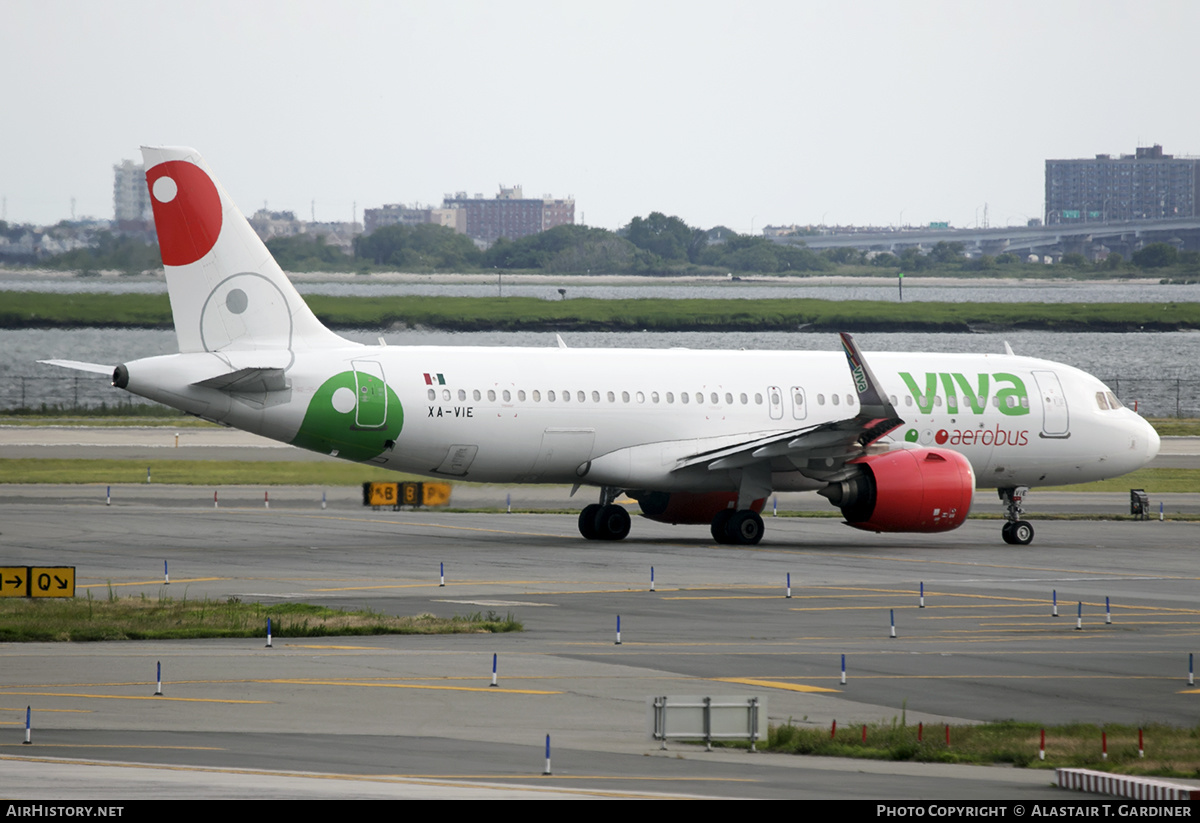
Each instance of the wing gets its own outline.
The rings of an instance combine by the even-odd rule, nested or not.
[[[878,382],[850,335],[842,332],[840,337],[857,394],[859,411],[854,417],[793,430],[784,433],[690,455],[680,459],[672,471],[676,472],[699,466],[712,470],[744,468],[785,457],[790,468],[815,479],[830,481],[840,479],[847,461],[864,454],[869,445],[903,423],[892,404],[878,388]]]

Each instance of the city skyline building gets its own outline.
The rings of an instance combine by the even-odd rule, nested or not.
[[[1197,198],[1200,181],[1200,158],[1164,155],[1161,144],[1148,147],[1138,147],[1134,154],[1113,155],[1099,154],[1090,159],[1053,159],[1045,161],[1045,223],[1049,225],[1192,217],[1197,216]]]

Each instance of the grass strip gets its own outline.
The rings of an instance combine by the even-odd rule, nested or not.
[[[231,485],[336,487],[341,486],[360,486],[363,482],[376,481],[402,482],[429,479],[347,462],[270,462],[158,460],[62,459],[13,458],[0,460],[0,483],[35,484],[145,484],[148,468],[153,483],[168,485],[222,486]]]
[[[274,637],[299,638],[400,634],[449,634],[523,631],[523,626],[511,613],[502,618],[493,612],[441,618],[426,614],[410,617],[392,617],[369,609],[345,610],[300,603],[245,603],[235,596],[224,600],[160,597],[117,597],[109,588],[107,596],[95,597],[90,590],[72,599],[44,598],[6,598],[0,601],[0,642],[36,642],[265,637],[267,618],[271,618]]]
[[[612,300],[585,298],[553,301],[530,297],[495,298],[422,296],[362,297],[311,295],[306,301],[321,320],[334,328],[372,329],[418,326],[460,331],[497,330],[776,330],[845,331],[896,330],[962,332],[987,328],[1113,331],[1200,329],[1200,303],[976,303],[865,301],[835,301],[806,298],[784,299],[701,299],[639,298]],[[167,295],[81,293],[4,292],[0,305],[0,328],[108,327],[171,328],[172,322]]]
[[[932,723],[922,729],[894,720],[890,723],[867,724],[864,744],[862,724],[839,726],[834,737],[828,727],[788,724],[770,728],[767,750],[805,755],[899,761],[990,765],[1007,764],[1023,768],[1050,769],[1065,767],[1094,769],[1119,774],[1187,778],[1200,778],[1200,728],[1152,724],[1142,727],[1145,757],[1138,754],[1138,726],[1079,724],[1045,726],[1035,723],[1009,721],[949,727],[949,746],[946,742],[946,725]],[[1042,729],[1046,736],[1046,754],[1044,762],[1038,755]],[[1108,759],[1102,759],[1102,733],[1107,735]]]
[[[0,484],[146,484],[146,469],[150,468],[152,483],[175,485],[218,486],[233,485],[338,487],[357,486],[369,481],[403,482],[428,478],[389,471],[382,468],[343,462],[260,462],[220,461],[0,458]],[[1044,490],[1086,492],[1127,492],[1132,488],[1141,488],[1153,494],[1200,492],[1200,469],[1162,468],[1145,468],[1117,478],[1070,486],[1038,487],[1035,491]]]

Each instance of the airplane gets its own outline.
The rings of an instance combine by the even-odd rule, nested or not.
[[[676,524],[707,524],[716,543],[756,545],[765,533],[761,510],[772,491],[815,490],[840,509],[847,525],[866,531],[936,533],[958,528],[968,516],[976,488],[996,488],[1006,510],[1002,539],[1021,546],[1033,540],[1033,526],[1021,516],[1029,487],[1090,482],[1131,472],[1152,460],[1161,444],[1155,430],[1097,378],[1068,365],[1005,354],[873,353],[868,360],[849,334],[840,334],[842,352],[633,350],[567,348],[494,348],[364,345],[339,337],[317,319],[194,148],[142,147],[147,179],[180,352],[111,366],[64,359],[41,362],[113,376],[111,385],[201,418],[335,457],[431,477],[483,482],[556,483],[599,488],[598,501],[582,508],[577,527],[588,540],[621,540],[632,528],[628,510],[615,502],[624,493],[652,520]]]

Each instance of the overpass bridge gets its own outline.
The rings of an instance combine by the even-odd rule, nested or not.
[[[1149,244],[1163,242],[1188,250],[1200,250],[1200,218],[1175,218],[1128,221],[1092,222],[1031,227],[956,229],[903,228],[894,230],[844,231],[835,230],[822,235],[772,237],[773,242],[786,243],[801,240],[806,247],[816,250],[847,247],[865,251],[899,253],[912,247],[926,253],[940,242],[961,242],[967,256],[996,255],[1007,252],[1023,256],[1032,254],[1055,260],[1068,253],[1080,253],[1093,260],[1101,253],[1117,252],[1128,260],[1134,252]]]

